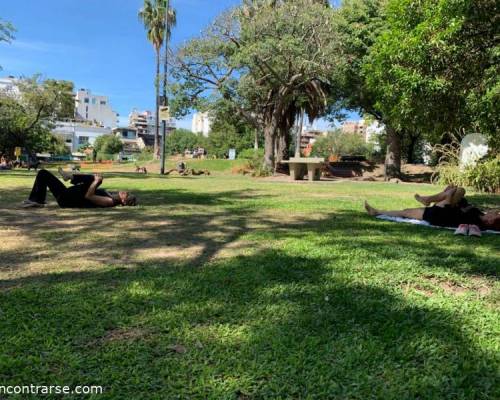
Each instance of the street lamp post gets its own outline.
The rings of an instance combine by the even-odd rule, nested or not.
[[[164,34],[165,48],[164,77],[163,82],[163,106],[166,107],[168,106],[167,88],[168,82],[168,54],[169,26],[170,20],[169,18],[170,0],[166,0],[165,17],[165,30]],[[166,139],[167,123],[166,119],[162,119],[162,129],[161,152],[161,165],[160,172],[162,176],[165,172],[165,151]]]

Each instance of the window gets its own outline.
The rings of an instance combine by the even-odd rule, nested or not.
[[[106,101],[102,100],[100,101],[100,105],[106,105]]]
[[[95,105],[96,103],[96,98],[92,98],[92,104]]]
[[[80,145],[87,144],[89,141],[89,137],[85,136],[79,136],[78,139],[78,144]]]
[[[89,98],[85,98],[84,100],[85,101],[83,102],[88,104],[89,102]]]

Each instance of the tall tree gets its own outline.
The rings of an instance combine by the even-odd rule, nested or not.
[[[51,128],[57,119],[72,117],[72,110],[68,111],[68,103],[74,104],[72,89],[72,82],[49,80],[42,82],[37,76],[17,82],[19,94],[8,93],[4,92],[0,93],[0,150],[10,153],[17,146],[26,148],[29,152],[48,149],[52,141]]]
[[[264,1],[245,1],[242,6],[220,16],[201,38],[192,40],[178,50],[174,70],[179,82],[174,91],[177,96],[175,104],[188,107],[195,98],[195,105],[222,99],[232,104],[233,109],[265,133],[265,165],[271,168],[286,156],[287,143],[290,139],[289,131],[301,109],[305,108],[310,118],[316,118],[326,110],[328,93],[331,89],[330,78],[335,67],[337,44],[331,27],[332,11],[327,2],[311,0]]]
[[[394,125],[383,107],[379,103],[378,99],[379,92],[369,84],[370,77],[365,66],[370,63],[370,55],[377,39],[386,28],[386,0],[345,0],[336,11],[335,28],[340,38],[340,51],[342,62],[339,63],[339,68],[334,71],[336,84],[339,90],[331,100],[331,107],[336,110],[344,108],[354,110],[371,116],[385,125],[387,133],[387,145],[385,163],[385,173],[386,179],[397,177],[401,174],[401,143],[403,132]]]
[[[491,137],[493,144],[499,144],[500,118],[500,45],[498,41],[498,28],[500,20],[499,3],[494,0],[443,0],[439,1],[425,0],[417,2],[409,0],[390,0],[387,9],[387,29],[377,39],[367,62],[364,67],[369,86],[376,95],[377,105],[396,126],[414,131],[422,131],[427,138],[438,140],[446,132],[471,131],[480,130]]]
[[[155,82],[156,98],[156,111],[154,151],[155,158],[159,158],[160,152],[159,118],[160,96],[160,73],[161,51],[164,44],[166,24],[165,12],[166,6],[166,0],[144,0],[144,4],[138,14],[141,21],[142,21],[147,32],[147,37],[153,46],[156,58]],[[170,7],[168,13],[168,24],[167,41],[171,36],[171,30],[175,26],[177,21],[175,9]]]

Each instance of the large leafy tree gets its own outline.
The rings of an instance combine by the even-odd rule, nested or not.
[[[160,150],[159,144],[160,140],[159,131],[159,117],[160,95],[160,73],[161,49],[164,44],[166,26],[168,25],[167,40],[171,38],[171,32],[177,21],[175,9],[170,7],[168,13],[169,24],[166,23],[165,12],[167,4],[166,0],[144,0],[144,4],[138,14],[141,21],[142,21],[147,32],[147,37],[153,46],[156,58],[155,80],[156,112],[154,151],[155,157],[159,158]]]
[[[96,152],[105,155],[114,155],[120,153],[123,149],[123,144],[119,137],[112,135],[104,135],[97,138],[94,144],[94,148]]]
[[[500,46],[498,40],[498,29],[500,18],[498,1],[492,0],[422,0],[418,2],[407,0],[390,0],[387,9],[387,28],[376,40],[364,69],[369,87],[376,96],[376,105],[395,126],[415,131],[421,130],[429,140],[438,140],[445,132],[472,131],[479,129],[490,136],[493,144],[499,144],[498,132],[500,127]]]
[[[234,111],[263,132],[265,137],[265,164],[271,168],[287,155],[287,146],[290,139],[289,131],[301,109],[305,109],[310,118],[316,118],[326,111],[328,94],[331,89],[330,81],[337,54],[337,47],[332,28],[332,10],[328,2],[310,0],[264,1],[245,1],[243,6],[221,15],[200,38],[192,40],[178,50],[175,65],[175,74],[179,83],[174,89],[177,107],[204,106],[215,101],[225,101],[233,107]]]
[[[183,154],[185,150],[192,150],[197,147],[206,148],[207,144],[207,138],[200,134],[197,134],[189,130],[184,129],[180,128],[175,130],[168,135],[166,139],[166,151],[170,154]]]
[[[60,81],[52,80],[40,81],[39,76],[21,80],[17,83],[19,94],[8,92],[0,92],[0,151],[11,153],[15,146],[24,147],[28,152],[44,150],[48,149],[53,141],[51,129],[55,120],[73,117],[73,109],[70,105],[74,104],[73,89],[73,83],[66,81]]]
[[[394,124],[389,115],[379,102],[379,92],[370,83],[370,73],[365,66],[370,64],[374,45],[387,26],[386,15],[386,0],[344,0],[341,6],[336,11],[334,26],[340,41],[339,52],[341,56],[341,60],[334,72],[337,90],[330,102],[331,109],[338,111],[344,109],[354,110],[364,114],[369,118],[374,118],[385,125],[387,134],[387,145],[385,163],[385,178],[398,177],[401,173],[401,150],[402,140],[405,134],[404,129]]]

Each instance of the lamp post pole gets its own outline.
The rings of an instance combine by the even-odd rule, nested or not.
[[[167,88],[168,82],[168,57],[170,21],[169,14],[170,4],[170,0],[166,0],[165,17],[165,31],[164,35],[165,49],[164,76],[163,83],[163,106],[166,107],[168,106]],[[167,122],[164,118],[162,121],[162,129],[161,152],[161,165],[160,172],[162,176],[165,172],[165,150],[166,140]]]

